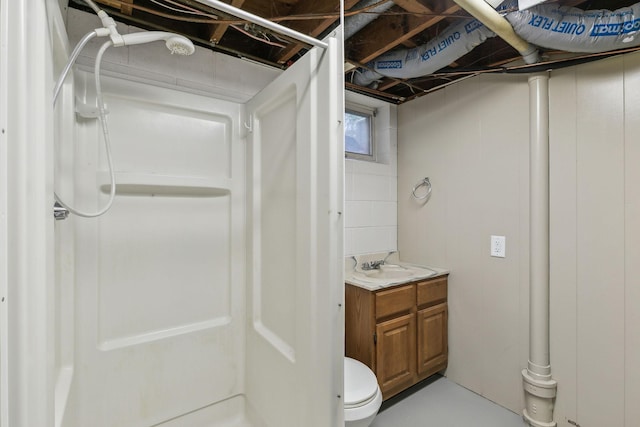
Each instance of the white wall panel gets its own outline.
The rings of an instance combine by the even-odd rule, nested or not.
[[[560,385],[560,392],[556,401],[556,418],[562,427],[568,425],[567,420],[577,420],[577,337],[576,333],[577,311],[577,257],[576,250],[578,229],[576,225],[577,207],[577,165],[576,158],[577,150],[576,125],[578,112],[576,102],[576,69],[572,69],[555,72],[549,82],[550,98],[550,194],[550,259],[562,259],[562,261],[550,263],[550,347],[553,375]]]
[[[467,81],[399,107],[398,181],[399,185],[399,249],[402,259],[417,263],[444,267],[451,270],[449,292],[450,327],[448,377],[512,410],[519,410],[521,403],[521,383],[519,372],[523,364],[520,344],[521,320],[520,303],[527,300],[521,281],[529,279],[520,271],[527,266],[520,258],[527,255],[528,235],[522,235],[521,221],[528,217],[521,210],[529,205],[521,200],[521,189],[528,186],[528,166],[523,155],[528,145],[528,91],[524,77],[496,77],[492,76]],[[425,205],[407,197],[415,182],[428,175],[433,186],[432,196]],[[491,234],[505,235],[507,239],[507,257],[503,259],[489,257],[489,238]]]
[[[55,272],[53,252],[55,245],[53,220],[50,215],[53,202],[53,153],[54,141],[53,112],[50,95],[53,89],[50,77],[54,67],[50,45],[60,42],[49,34],[47,10],[48,6],[56,7],[57,3],[1,1],[0,6],[0,115],[0,182],[0,294],[0,422],[3,426],[46,425],[54,416],[54,372],[55,306]]]
[[[640,194],[640,128],[640,54],[624,56],[625,114],[624,156],[625,186],[625,294],[625,404],[625,427],[631,427],[640,420],[640,407],[638,403],[640,396],[640,357],[640,262]]]
[[[98,240],[99,265],[98,324],[99,346],[104,349],[124,346],[137,342],[156,339],[158,334],[175,335],[189,330],[228,324],[231,320],[231,265],[230,194],[219,197],[196,197],[126,196],[118,198],[108,215],[100,222]]]
[[[247,122],[251,124],[247,137],[248,175],[248,268],[246,394],[248,402],[263,424],[271,427],[326,426],[342,425],[344,414],[341,398],[343,386],[342,369],[344,353],[343,316],[340,308],[344,292],[342,261],[342,197],[343,155],[341,45],[338,38],[327,38],[330,50],[313,49],[245,105]]]
[[[296,124],[296,92],[292,89],[283,92],[273,105],[269,105],[266,110],[255,115],[254,121],[260,124],[260,152],[259,166],[261,184],[259,198],[256,206],[260,208],[259,270],[261,275],[260,279],[254,283],[254,322],[260,333],[291,361],[295,361],[296,336],[297,276],[293,272],[303,261],[304,255],[297,250],[296,243],[301,238],[297,215],[297,191],[305,192],[305,188],[300,186],[296,160],[298,159]]]
[[[576,73],[577,139],[577,210],[577,340],[578,422],[595,425],[623,426],[624,420],[624,184],[624,98],[621,59],[598,62],[581,67]]]
[[[399,248],[403,258],[450,268],[450,363],[447,376],[519,413],[521,391],[519,365],[523,365],[528,354],[528,133],[526,80],[516,77],[496,76],[473,79],[399,107],[399,189],[410,185],[418,176],[418,169],[426,168],[434,186],[433,198],[424,206],[412,205],[399,198]],[[640,199],[638,163],[640,152],[637,135],[640,131],[640,56],[634,54],[553,72],[550,79],[551,277],[551,369],[559,384],[555,416],[560,427],[573,425],[627,427],[637,425],[640,372],[637,362],[640,352],[640,290],[637,261],[640,251]],[[488,258],[488,233],[507,235],[507,259]]]
[[[240,104],[105,77],[103,87],[111,113],[109,117],[118,192],[111,211],[97,219],[72,218],[76,225],[76,354],[74,378],[65,426],[120,426],[153,425],[175,419],[208,406],[220,404],[219,410],[206,412],[225,418],[229,399],[242,394],[244,385],[244,294],[243,257],[231,257],[244,250],[243,223],[244,183],[243,152],[239,137]],[[76,203],[92,210],[106,203],[108,182],[101,136],[96,121],[83,119],[78,122],[76,181]],[[93,100],[91,79],[80,72],[77,92],[80,99]],[[72,170],[61,170],[60,174],[72,174]]]
[[[521,212],[521,197],[528,198],[526,193],[521,193],[523,178],[525,189],[528,182],[528,176],[522,171],[528,171],[528,166],[520,161],[522,153],[529,149],[525,131],[529,125],[522,112],[528,110],[528,97],[523,91],[522,80],[487,79],[480,93],[483,99],[481,106],[476,107],[480,124],[480,137],[482,146],[480,174],[476,182],[476,189],[479,193],[480,221],[480,254],[484,262],[481,281],[487,284],[483,289],[483,305],[486,311],[482,324],[484,341],[488,344],[483,351],[484,358],[482,368],[483,384],[487,384],[483,391],[486,397],[509,408],[520,408],[521,396],[513,391],[521,388],[521,379],[510,375],[505,377],[503,372],[515,372],[521,370],[522,362],[519,346],[520,320],[519,314],[521,297],[520,275],[521,259],[529,253],[522,250],[528,244],[528,230],[521,236],[521,217],[527,217],[527,211]],[[487,256],[491,234],[507,236],[506,258],[494,258]],[[510,117],[496,124],[492,124],[496,117]],[[500,378],[499,386],[494,386],[495,378]],[[521,299],[527,299],[526,290]]]
[[[229,178],[231,173],[231,123],[228,116],[220,114],[210,114],[186,108],[178,111],[164,100],[155,99],[136,93],[136,86],[129,84],[126,93],[118,96],[105,96],[105,102],[110,111],[108,120],[112,127],[111,133],[113,154],[117,160],[116,169],[121,172],[140,172],[181,176],[192,176]],[[199,152],[198,156],[190,155],[195,151]],[[168,121],[176,125],[167,127]]]

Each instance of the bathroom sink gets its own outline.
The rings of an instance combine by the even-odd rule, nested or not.
[[[416,279],[420,279],[430,277],[437,273],[433,270],[420,267],[391,264],[382,264],[378,269],[366,270],[358,269],[352,272],[352,277],[357,280],[368,282],[384,284],[392,284]]]
[[[388,278],[392,279],[399,278],[409,277],[414,275],[414,271],[408,268],[403,267],[398,265],[381,265],[378,269],[357,271],[363,274],[367,277],[374,278],[382,278],[380,279]]]

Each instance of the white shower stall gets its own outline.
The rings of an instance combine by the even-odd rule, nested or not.
[[[153,55],[168,55],[164,46],[149,45],[109,49],[102,84],[111,139],[117,190],[112,208],[104,215],[94,219],[71,216],[65,221],[53,221],[54,190],[66,203],[87,211],[97,211],[109,199],[110,181],[99,122],[95,116],[96,92],[87,58],[80,58],[76,72],[66,81],[55,109],[52,104],[53,86],[70,52],[69,30],[93,17],[76,11],[73,19],[68,18],[64,1],[19,2],[2,0],[1,45],[0,234],[0,427],[218,427],[343,426],[343,319],[342,306],[343,102],[342,43],[339,29],[326,38],[327,49],[313,48],[287,70],[278,75],[256,94],[208,91],[201,86],[187,85],[183,72],[207,74],[219,55],[198,47],[193,57],[170,57],[168,72],[138,65],[153,62]],[[241,80],[246,67],[258,66],[224,58]],[[141,31],[123,25],[121,31]]]

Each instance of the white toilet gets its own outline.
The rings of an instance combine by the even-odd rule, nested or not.
[[[361,362],[351,358],[344,357],[344,405],[345,427],[369,427],[376,415],[382,403],[382,395],[375,374],[366,365]]]

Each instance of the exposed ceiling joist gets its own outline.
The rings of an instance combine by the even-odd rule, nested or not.
[[[229,27],[229,24],[213,24],[212,26],[213,30],[210,35],[209,40],[213,43],[219,43],[222,38]],[[231,5],[238,8],[241,8],[245,0],[232,0]]]
[[[94,0],[116,19],[127,24],[150,30],[171,31],[185,35],[198,45],[228,54],[257,61],[279,68],[287,68],[309,47],[287,36],[234,17],[196,0]],[[412,49],[431,41],[450,24],[473,19],[452,0],[393,0],[393,6],[375,15],[377,19],[362,28],[356,24],[351,29],[352,35],[346,42],[344,48],[347,62],[361,69],[367,69],[366,64],[394,48]],[[382,78],[369,88],[352,84],[355,70],[347,71],[347,88],[394,103],[405,102],[453,83],[460,79],[488,72],[529,72],[535,68],[518,69],[522,61],[520,54],[498,37],[492,37],[438,71],[416,78]],[[222,0],[227,4],[288,27],[306,35],[319,39],[324,37],[339,24],[340,0]],[[586,10],[608,9],[613,10],[633,5],[640,0],[554,0],[551,4],[576,7]],[[544,62],[554,67],[579,61],[595,60],[601,56],[576,57],[569,52],[540,48]],[[389,4],[382,0],[367,1],[366,5],[358,6],[359,0],[344,0],[345,17],[355,14],[371,14]],[[69,0],[69,5],[93,13],[83,0]],[[621,53],[617,51],[608,53],[602,57]]]
[[[320,1],[300,1],[290,14],[295,15],[302,15],[314,13],[334,13],[340,11],[340,5],[334,0],[324,0]],[[290,22],[289,26],[297,31],[317,37],[328,28],[332,26],[339,18],[339,16],[332,18],[325,18],[319,21],[315,20],[301,21],[294,21]],[[286,63],[305,46],[301,44],[294,44],[284,49],[276,61],[279,63]],[[345,0],[345,9],[353,7],[359,0]]]
[[[431,27],[444,19],[449,15],[460,11],[460,7],[454,4],[444,10],[436,12],[437,16],[405,15],[397,16],[393,15],[389,16],[382,16],[359,32],[356,36],[352,37],[347,43],[346,51],[349,52],[349,58],[352,58],[362,63],[366,63],[374,59]]]
[[[134,2],[134,0],[121,0],[123,1],[123,3],[120,10],[123,14],[130,15],[132,15],[133,11],[133,8],[130,6],[126,5],[126,3],[131,4],[135,3]]]

